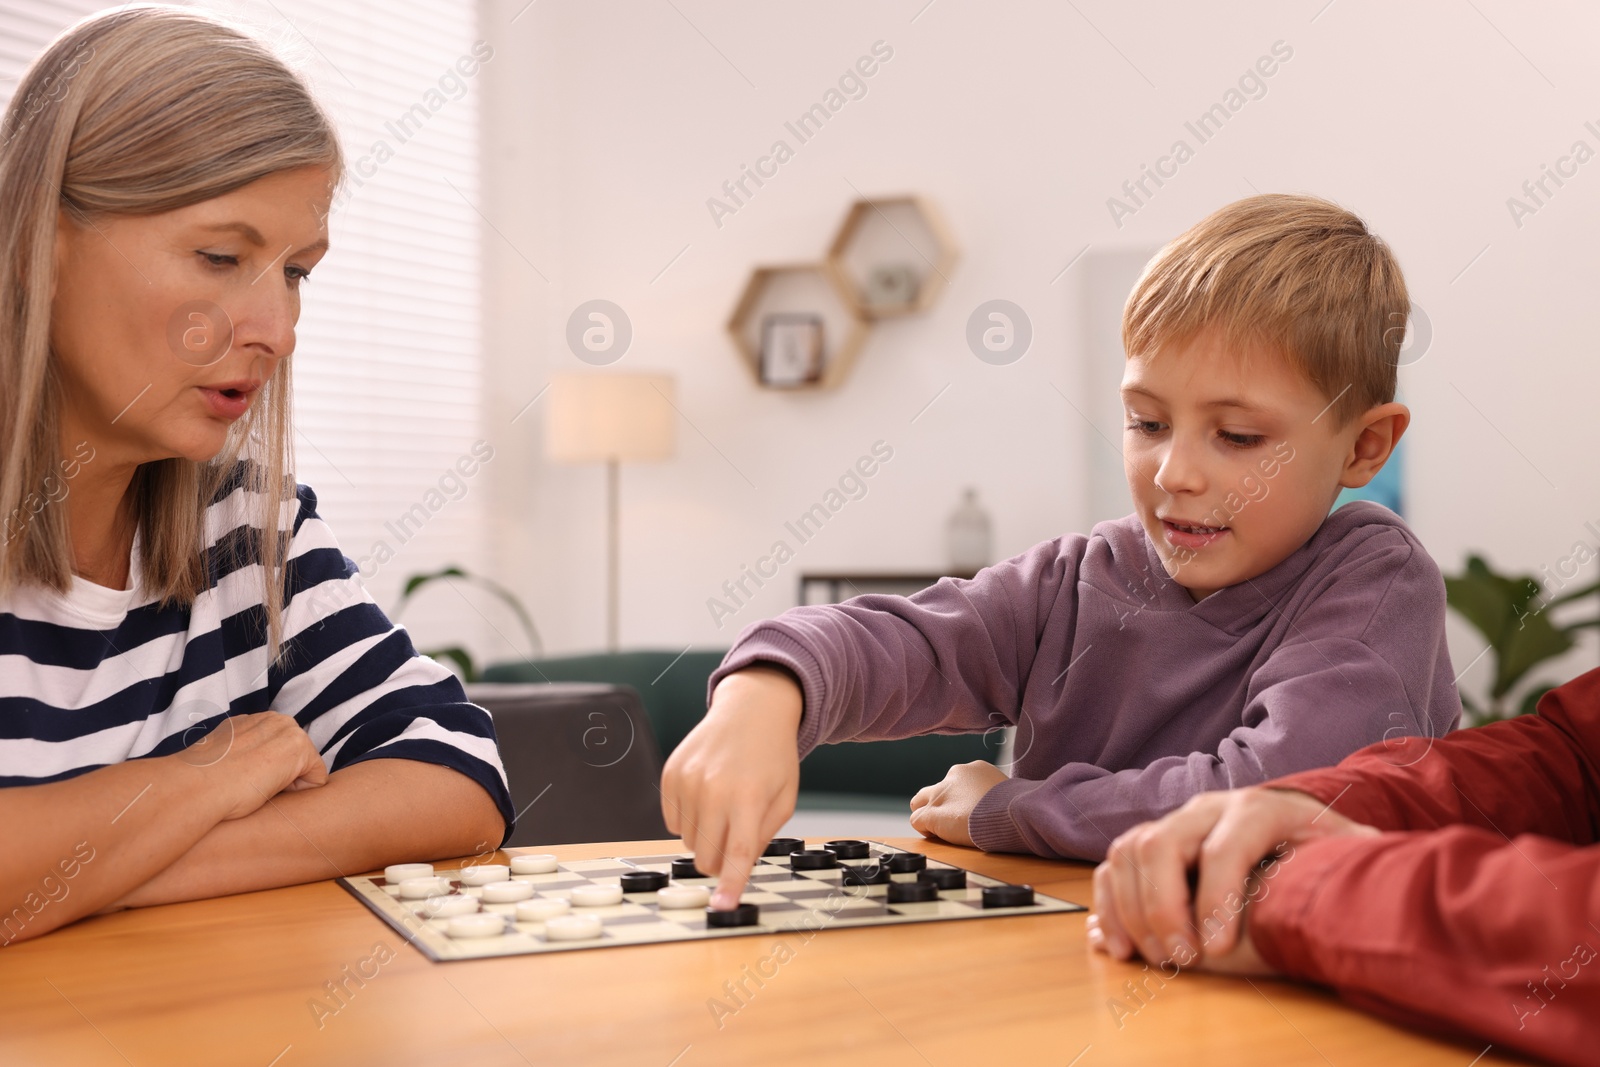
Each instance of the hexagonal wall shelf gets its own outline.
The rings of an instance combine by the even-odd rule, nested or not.
[[[758,267],[751,274],[726,328],[758,384],[786,388],[829,388],[845,379],[866,337],[868,325],[854,305],[844,297],[825,264],[807,263]],[[772,359],[775,353],[814,342],[820,342],[820,376],[814,380],[796,379],[792,371],[795,358],[789,356],[787,368],[779,368],[776,381],[763,373],[762,362],[764,348]],[[772,339],[774,344],[763,346],[764,331],[789,331]]]
[[[889,318],[927,310],[948,281],[948,275],[958,255],[946,225],[932,205],[913,195],[858,200],[851,206],[827,254],[826,262],[837,284],[862,317],[869,319]]]

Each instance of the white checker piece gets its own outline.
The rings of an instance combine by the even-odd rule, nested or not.
[[[530,875],[552,873],[558,869],[558,858],[552,854],[524,854],[513,857],[510,866],[511,872],[515,875],[526,874]]]
[[[578,950],[586,948],[851,927],[1085,911],[1081,906],[1036,893],[1031,906],[983,909],[982,888],[1008,883],[967,871],[967,887],[940,891],[938,901],[887,904],[888,885],[842,886],[839,868],[791,872],[785,856],[762,858],[741,901],[761,908],[759,925],[708,930],[703,909],[659,908],[654,892],[627,894],[619,904],[570,908],[568,915],[592,916],[601,922],[600,936],[558,941],[546,936],[544,922],[518,918],[550,909],[522,907],[531,901],[569,901],[578,886],[618,886],[620,874],[636,870],[670,872],[673,854],[559,862],[555,871],[519,874],[519,870],[547,868],[548,860],[518,864],[513,855],[509,882],[528,884],[534,895],[526,901],[485,901],[483,886],[461,883],[459,870],[440,869],[436,876],[455,893],[478,900],[482,911],[451,934],[449,916],[430,919],[414,914],[421,900],[396,898],[396,888],[381,877],[342,878],[341,884],[432,960],[440,961]],[[843,866],[867,867],[902,850],[869,841],[873,859],[846,861]],[[713,887],[714,878],[673,880],[675,885]],[[507,933],[483,935],[494,928],[490,915],[507,920]],[[892,875],[893,882],[916,882],[917,873]],[[927,868],[959,869],[930,858]],[[819,840],[807,847],[824,847]],[[412,873],[403,866],[396,873]]]

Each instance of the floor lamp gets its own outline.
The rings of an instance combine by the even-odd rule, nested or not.
[[[607,650],[618,650],[619,492],[619,465],[624,462],[670,459],[674,449],[676,421],[674,378],[666,375],[594,373],[556,375],[551,384],[547,432],[547,456],[553,462],[574,463],[605,462],[607,473]]]

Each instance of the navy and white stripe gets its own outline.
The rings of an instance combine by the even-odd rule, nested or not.
[[[482,785],[496,801],[509,830],[513,812],[489,714],[469,701],[449,670],[417,654],[406,632],[389,621],[367,592],[352,561],[341,552],[327,524],[316,513],[316,494],[303,484],[280,511],[280,531],[288,534],[283,656],[269,664],[259,562],[251,562],[259,497],[244,486],[242,466],[206,511],[209,585],[188,608],[161,605],[138,586],[137,545],[132,590],[114,591],[77,579],[68,595],[31,585],[0,598],[0,787],[60,780],[124,760],[164,755],[192,745],[229,716],[271,710],[294,716],[334,771],[369,758],[407,758],[451,767]]]

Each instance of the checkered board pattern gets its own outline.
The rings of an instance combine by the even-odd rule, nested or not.
[[[1083,906],[1035,893],[1032,906],[983,909],[981,888],[1008,883],[968,871],[966,888],[941,891],[937,901],[887,904],[888,885],[843,886],[839,869],[790,871],[787,856],[760,859],[741,900],[761,907],[758,926],[708,929],[703,910],[658,909],[653,892],[626,894],[620,905],[573,909],[602,919],[603,930],[598,940],[549,942],[543,935],[543,923],[516,921],[514,904],[481,904],[483,911],[505,915],[506,933],[488,938],[454,939],[445,934],[448,919],[426,918],[416,912],[422,901],[401,900],[381,876],[338,879],[341,884],[434,962],[758,934],[1084,911]],[[683,857],[679,854],[564,861],[553,874],[513,875],[512,880],[532,882],[539,897],[569,897],[573,888],[588,884],[618,884],[620,874],[637,870],[669,872],[671,861]],[[873,865],[902,850],[870,841],[871,858],[840,861],[841,866]],[[453,871],[439,870],[437,875],[451,879],[453,892],[481,896],[481,888],[461,884]],[[714,878],[678,880],[676,884],[715,886]],[[917,874],[894,874],[893,882],[916,882]],[[929,858],[927,868],[962,869]]]

